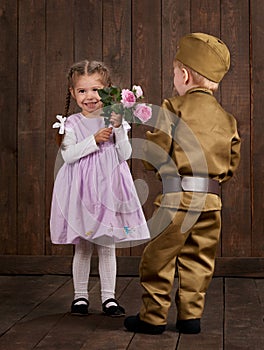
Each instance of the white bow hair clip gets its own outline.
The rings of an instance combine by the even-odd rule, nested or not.
[[[62,115],[57,115],[56,117],[59,121],[60,122],[55,122],[52,127],[55,128],[59,128],[59,134],[64,134],[65,129],[65,125],[66,117],[62,117]]]

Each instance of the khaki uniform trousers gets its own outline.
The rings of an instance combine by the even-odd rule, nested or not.
[[[160,234],[150,241],[144,250],[140,265],[140,281],[144,291],[142,297],[143,302],[140,311],[140,319],[151,324],[158,325],[165,325],[167,322],[167,317],[171,302],[171,292],[174,282],[176,267],[178,274],[178,288],[175,299],[178,313],[177,318],[180,320],[184,320],[196,318],[201,318],[204,309],[205,295],[213,275],[215,262],[215,258],[221,227],[221,211],[213,211],[201,212],[200,216],[194,212],[193,215],[198,218],[194,225],[185,233],[181,233],[181,225],[187,213],[186,211],[160,207],[154,220],[150,225],[150,232],[161,232],[162,223],[167,222],[171,223]],[[188,215],[192,215],[189,211]]]

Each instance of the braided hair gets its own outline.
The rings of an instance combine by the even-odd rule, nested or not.
[[[68,72],[67,78],[68,82],[68,87],[65,100],[65,105],[64,110],[63,117],[68,117],[70,108],[71,100],[71,94],[70,89],[74,87],[75,79],[83,75],[87,75],[89,76],[93,74],[97,73],[101,75],[103,86],[111,86],[112,84],[110,76],[110,72],[103,62],[84,60],[73,64],[70,68]],[[56,143],[60,146],[63,140],[63,135],[57,133],[56,138]]]

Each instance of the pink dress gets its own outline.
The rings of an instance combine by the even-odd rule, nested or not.
[[[100,145],[99,150],[89,154],[70,164],[65,162],[59,170],[55,180],[51,208],[50,230],[52,242],[56,244],[77,244],[80,238],[102,245],[110,245],[114,244],[125,247],[146,242],[150,237],[149,231],[127,162],[125,161],[120,162],[114,142],[111,140]],[[84,118],[81,113],[70,116],[67,120],[66,128],[73,130],[79,142],[92,135],[105,125],[102,117],[96,118]]]

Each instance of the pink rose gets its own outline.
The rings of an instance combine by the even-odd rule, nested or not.
[[[139,98],[143,96],[143,92],[141,87],[136,85],[135,84],[132,88],[132,91],[135,91],[136,98]]]
[[[121,102],[125,108],[132,108],[136,101],[136,98],[133,92],[127,89],[123,89],[121,93],[122,98],[121,101]]]
[[[134,116],[136,117],[143,123],[147,122],[150,119],[152,115],[152,111],[151,107],[145,104],[137,104],[134,111]]]

